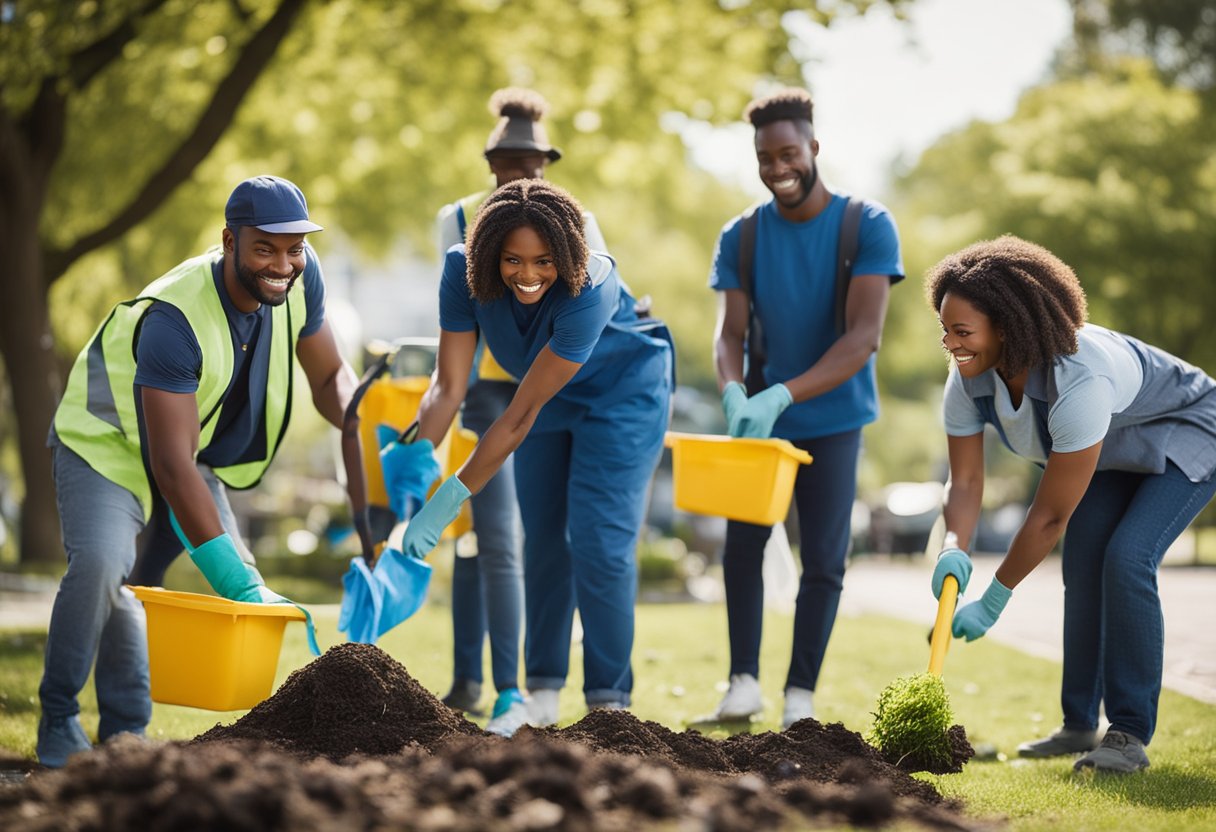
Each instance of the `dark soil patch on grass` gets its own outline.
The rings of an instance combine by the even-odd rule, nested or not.
[[[736,736],[720,742],[692,731],[676,732],[623,711],[594,711],[567,729],[522,729],[511,741],[485,734],[422,688],[401,665],[373,646],[350,644],[334,648],[290,677],[275,695],[229,726],[217,726],[189,743],[149,743],[121,735],[100,749],[73,757],[65,769],[34,774],[19,785],[0,787],[0,828],[16,830],[159,829],[290,830],[338,829],[505,830],[629,830],[640,829],[757,830],[845,824],[877,827],[900,819],[947,830],[979,828],[928,784],[891,765],[857,733],[805,719],[784,732]]]

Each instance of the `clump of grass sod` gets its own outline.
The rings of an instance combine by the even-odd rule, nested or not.
[[[921,770],[940,771],[952,768],[956,761],[950,735],[953,719],[947,691],[941,677],[928,672],[896,679],[879,694],[873,727],[866,739],[876,747],[893,763],[901,767]]]

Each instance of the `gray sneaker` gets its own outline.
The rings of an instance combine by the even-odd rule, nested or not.
[[[1078,754],[1088,752],[1098,747],[1098,732],[1094,730],[1084,730],[1070,729],[1062,727],[1046,738],[1021,744],[1018,748],[1018,756],[1029,758],[1045,758]]]
[[[1079,772],[1091,767],[1095,772],[1120,773],[1131,773],[1146,768],[1150,765],[1143,743],[1137,738],[1122,731],[1108,730],[1099,747],[1084,756],[1074,764],[1074,770]]]

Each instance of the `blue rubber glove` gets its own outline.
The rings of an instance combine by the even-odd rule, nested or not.
[[[944,579],[948,575],[953,575],[958,583],[958,592],[960,596],[966,589],[973,567],[972,561],[964,551],[955,547],[950,547],[942,550],[939,554],[931,582],[931,587],[935,599],[940,599]]]
[[[409,443],[399,443],[394,429],[382,425],[377,428],[381,446],[380,457],[386,489],[392,511],[402,521],[409,519],[411,500],[415,506],[425,501],[430,487],[441,474],[441,468],[434,455],[434,447],[431,441],[424,439]]]
[[[471,494],[469,490],[456,475],[452,475],[440,485],[429,501],[417,512],[409,522],[404,533],[401,550],[406,555],[422,559],[426,557],[436,546],[444,529],[456,519],[464,502],[470,498]]]
[[[792,395],[784,384],[777,383],[749,398],[739,412],[736,422],[729,432],[732,437],[760,438],[769,438],[774,425],[781,413],[793,403]]]
[[[729,382],[724,388],[722,394],[722,405],[727,424],[728,434],[734,436],[734,431],[740,413],[747,401],[746,387],[739,382]]]
[[[1012,594],[1012,590],[1006,587],[994,577],[979,600],[969,603],[957,610],[952,623],[952,633],[957,638],[964,638],[969,642],[982,637],[996,622]]]

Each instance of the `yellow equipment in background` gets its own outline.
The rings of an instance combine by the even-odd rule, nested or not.
[[[421,400],[431,380],[423,375],[398,378],[382,377],[371,382],[359,405],[360,432],[369,506],[389,511],[389,502],[379,457],[378,425],[391,426],[399,434],[416,420]],[[445,479],[455,473],[468,458],[477,441],[476,433],[461,427],[458,415],[444,439],[434,451],[442,471],[441,478],[432,485],[431,492]],[[454,539],[472,529],[471,504],[466,502],[456,520],[444,530],[443,539]]]

